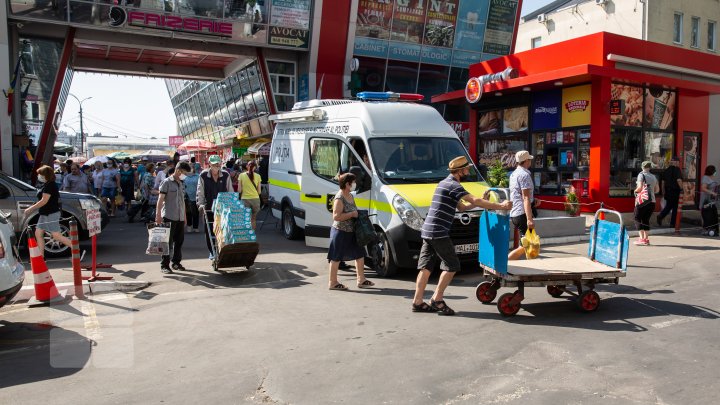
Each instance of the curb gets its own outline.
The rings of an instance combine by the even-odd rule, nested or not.
[[[553,245],[573,243],[585,241],[589,241],[591,235],[587,234],[577,235],[561,237],[541,238],[541,245]],[[649,231],[649,235],[660,235],[675,234],[675,228],[665,228],[663,229],[655,229]],[[640,233],[637,231],[628,231],[628,236],[631,238],[637,237]],[[682,232],[682,227],[680,231]]]
[[[87,281],[83,281],[83,293],[88,294],[95,294],[113,292],[131,292],[141,290],[149,286],[151,282],[141,281],[98,281],[90,283]],[[30,302],[35,297],[34,285],[23,286],[10,304],[21,304]],[[63,291],[72,296],[74,292],[74,283],[57,283],[56,287],[59,291]]]

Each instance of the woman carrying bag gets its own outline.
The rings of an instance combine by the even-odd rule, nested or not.
[[[45,242],[44,237],[46,232],[50,234],[53,240],[60,242],[71,249],[71,240],[62,235],[60,226],[61,214],[59,199],[59,191],[55,181],[56,180],[54,170],[46,165],[37,169],[37,177],[39,182],[44,183],[37,193],[38,202],[27,208],[24,212],[26,219],[33,211],[38,210],[39,215],[35,231],[35,237],[39,246],[44,246]],[[39,250],[44,257],[44,248]]]
[[[650,218],[655,209],[656,201],[655,195],[659,190],[658,182],[655,176],[649,172],[653,164],[649,161],[642,162],[642,171],[637,178],[637,186],[635,190],[636,197],[635,200],[634,217],[637,228],[639,232],[639,239],[633,243],[639,246],[646,246],[650,244],[648,233],[650,229]]]
[[[261,207],[260,200],[260,192],[261,176],[254,172],[256,165],[254,160],[247,163],[247,170],[239,175],[238,182],[238,191],[240,194],[240,199],[246,206],[252,210],[252,214],[251,221],[253,230],[256,230],[256,219]]]
[[[333,222],[330,235],[330,245],[327,257],[329,264],[329,290],[349,290],[346,286],[339,282],[337,276],[340,262],[354,260],[356,264],[357,284],[358,288],[369,288],[375,285],[372,281],[366,279],[364,273],[364,249],[357,243],[354,220],[358,217],[358,211],[351,193],[354,189],[356,177],[350,173],[346,173],[339,176],[339,184],[340,190],[335,196],[333,203]]]

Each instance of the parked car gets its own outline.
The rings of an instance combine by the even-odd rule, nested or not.
[[[19,262],[17,251],[14,247],[16,238],[14,228],[7,218],[7,214],[0,213],[0,308],[7,303],[16,295],[23,285],[24,277],[24,266]]]
[[[13,225],[16,234],[21,242],[25,241],[27,227],[36,223],[38,218],[38,212],[34,211],[29,217],[25,219],[24,210],[37,202],[37,188],[4,173],[0,171],[0,211],[7,216],[7,221]],[[80,240],[86,240],[89,236],[87,229],[86,210],[93,209],[100,210],[102,219],[101,225],[102,229],[109,223],[109,217],[106,209],[97,197],[89,194],[72,193],[60,191],[61,219],[60,227],[63,235],[69,237],[69,225],[70,219],[75,219],[78,225]],[[49,257],[56,257],[70,254],[70,249],[61,243],[52,239],[47,233],[44,242],[45,255]]]

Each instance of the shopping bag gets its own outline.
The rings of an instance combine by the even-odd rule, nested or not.
[[[529,260],[534,259],[538,257],[540,252],[540,238],[537,234],[534,228],[526,230],[525,236],[521,240],[522,245],[525,251],[526,259]]]
[[[170,251],[170,225],[165,223],[159,224],[152,223],[147,225],[148,233],[148,246],[146,252],[149,255],[169,255]]]
[[[378,237],[369,218],[368,212],[364,210],[358,210],[358,216],[354,224],[356,239],[359,246],[365,246],[378,241]]]
[[[124,204],[125,202],[125,200],[123,196],[119,194],[117,195],[116,195],[114,200],[116,206],[120,206]]]

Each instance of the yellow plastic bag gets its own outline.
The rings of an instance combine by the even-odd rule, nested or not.
[[[540,237],[536,233],[535,228],[526,230],[525,236],[521,238],[521,243],[525,251],[526,259],[529,260],[534,259],[538,257],[540,253]]]

